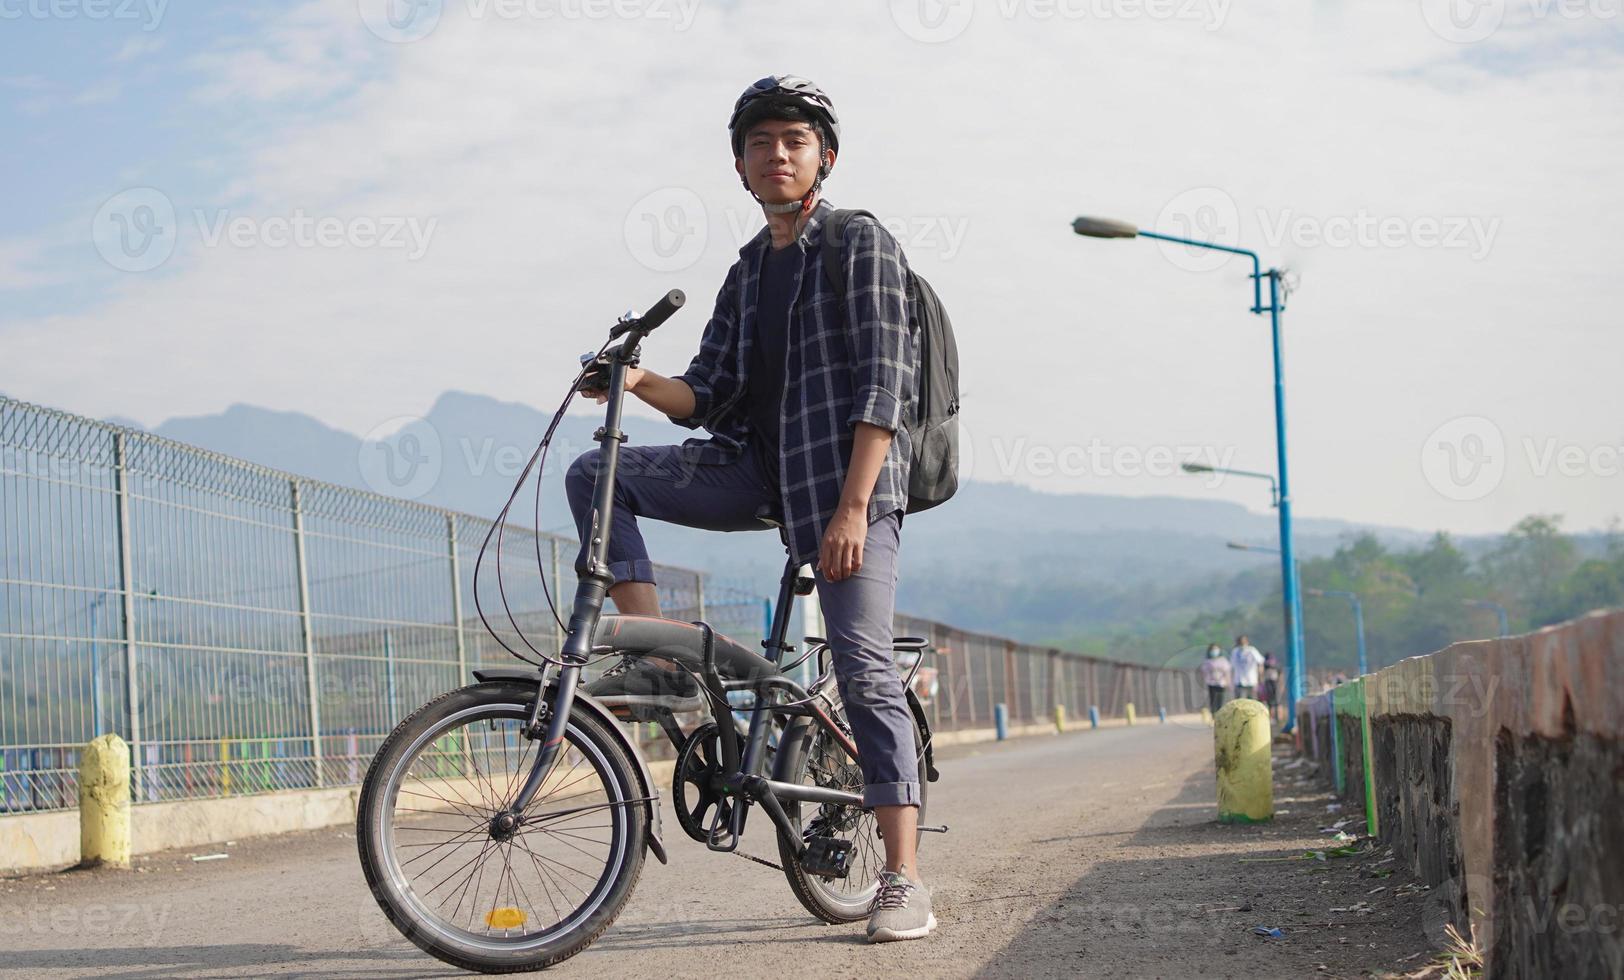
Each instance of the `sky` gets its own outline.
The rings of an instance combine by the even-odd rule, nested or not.
[[[1624,512],[1624,248],[1614,227],[1624,210],[1624,0],[1297,0],[933,0],[743,3],[708,0],[371,0],[245,5],[156,0],[0,0],[0,393],[75,412],[152,424],[244,403],[307,414],[352,433],[382,435],[423,414],[448,389],[549,408],[616,316],[681,287],[690,305],[644,344],[644,364],[668,375],[687,366],[727,268],[762,220],[733,173],[724,126],[734,98],[756,77],[784,71],[816,79],[839,106],[843,144],[826,197],[881,216],[952,313],[962,361],[964,475],[1058,491],[1215,497],[1266,510],[1269,490],[1259,480],[1182,475],[1179,460],[1274,472],[1275,427],[1269,318],[1253,314],[1248,260],[1137,239],[1082,239],[1069,229],[1078,214],[1255,250],[1293,286],[1281,324],[1292,498],[1298,514],[1464,533],[1501,532],[1527,513],[1561,513],[1569,530],[1603,528]]]

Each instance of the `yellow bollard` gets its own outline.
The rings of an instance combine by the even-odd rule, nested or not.
[[[1136,713],[1134,704],[1130,702],[1125,704],[1125,710],[1126,724],[1130,726],[1134,725],[1136,721]]]
[[[1273,814],[1272,789],[1271,728],[1266,707],[1256,700],[1240,699],[1225,705],[1215,718],[1215,751],[1219,821],[1225,823],[1252,823],[1270,820]]]
[[[1201,708],[1200,715],[1202,722],[1210,727],[1213,723],[1213,716],[1209,707],[1205,706]]]
[[[131,853],[130,818],[130,757],[127,743],[115,733],[96,737],[82,749],[79,764],[79,793],[81,836],[81,866],[105,865],[123,868],[129,868]]]
[[[1065,723],[1066,711],[1064,705],[1056,705],[1054,709],[1054,723],[1058,734],[1065,732]]]

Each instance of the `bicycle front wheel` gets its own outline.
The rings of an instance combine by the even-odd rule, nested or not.
[[[618,739],[584,708],[575,705],[552,768],[516,829],[494,820],[513,800],[534,764],[541,742],[522,735],[536,687],[495,681],[444,694],[404,720],[386,740],[370,766],[358,805],[357,839],[366,882],[391,922],[421,949],[452,965],[491,974],[550,967],[586,948],[613,922],[632,892],[642,867],[647,817],[633,767]]]

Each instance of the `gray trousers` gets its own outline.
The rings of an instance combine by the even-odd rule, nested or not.
[[[815,581],[828,630],[837,683],[859,752],[866,806],[920,804],[918,762],[913,739],[913,720],[893,658],[893,622],[902,514],[900,509],[868,525],[860,570],[839,582],[831,582],[814,566]],[[616,581],[654,582],[653,567],[636,521],[639,516],[714,531],[767,530],[754,514],[763,504],[776,503],[777,493],[751,448],[732,464],[690,464],[681,457],[678,446],[623,446],[620,453],[608,555],[609,570]],[[585,572],[593,487],[599,463],[599,450],[590,450],[573,461],[566,474],[566,490],[582,543],[574,565],[578,575]]]

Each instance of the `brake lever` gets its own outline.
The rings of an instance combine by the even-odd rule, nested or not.
[[[606,391],[608,387],[611,367],[610,350],[601,353],[595,352],[584,353],[578,358],[584,373],[577,390],[590,393]],[[626,362],[628,367],[636,367],[640,362],[641,344],[634,348],[630,357]]]

